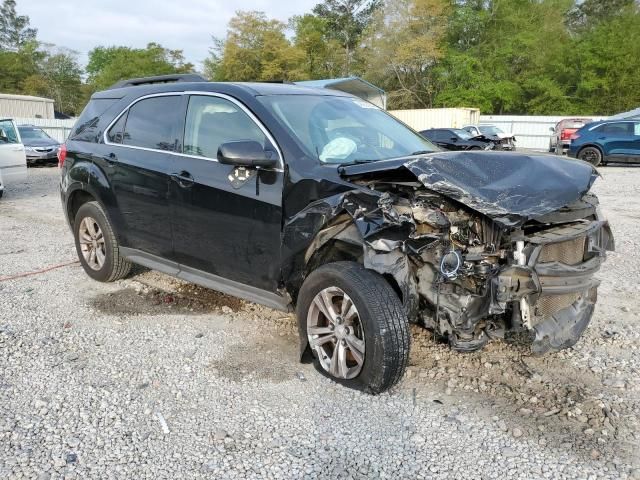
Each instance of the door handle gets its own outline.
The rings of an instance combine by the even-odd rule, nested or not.
[[[169,176],[181,187],[184,188],[188,188],[194,185],[195,181],[193,177],[189,172],[185,171],[181,171],[180,173],[174,173]]]

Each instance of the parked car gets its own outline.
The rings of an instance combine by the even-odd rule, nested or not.
[[[550,138],[549,151],[561,155],[568,150],[571,142],[571,138],[575,132],[586,124],[592,122],[592,119],[586,118],[574,118],[572,119],[564,119],[558,122],[554,127],[549,127],[552,134]]]
[[[466,131],[461,129],[429,129],[420,132],[420,134],[437,145],[447,150],[492,150],[496,144],[482,135],[474,137]]]
[[[612,162],[635,163],[640,162],[640,121],[627,120],[629,121],[615,120],[617,121],[604,121],[594,122],[586,125],[573,134],[568,155],[588,162],[595,166]]]
[[[57,154],[60,143],[45,132],[42,128],[31,125],[19,125],[18,128],[25,148],[28,165],[43,164],[58,164]]]
[[[496,144],[495,148],[501,150],[514,151],[516,147],[515,145],[516,139],[514,134],[505,132],[501,129],[493,125],[486,125],[482,124],[477,126],[473,125],[469,125],[462,128],[473,136],[478,136],[482,135],[491,140]]]
[[[444,152],[381,109],[343,92],[282,84],[256,83],[210,83],[192,76],[163,76],[122,82],[108,90],[94,94],[60,152],[62,206],[73,233],[80,263],[90,278],[107,282],[126,277],[133,262],[245,299],[287,311],[297,311],[301,359],[312,357],[319,371],[345,385],[378,394],[400,381],[408,361],[411,321],[430,329],[457,351],[474,351],[509,332],[523,332],[536,353],[555,351],[575,344],[593,315],[598,281],[594,276],[614,240],[590,188],[599,174],[585,162],[505,152]]]
[[[4,195],[5,185],[22,182],[27,178],[25,148],[21,142],[21,138],[18,130],[13,120],[0,118],[0,197]]]

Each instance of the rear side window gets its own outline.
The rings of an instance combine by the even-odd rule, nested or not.
[[[121,143],[125,145],[154,149],[171,151],[175,150],[177,142],[177,128],[180,124],[181,96],[162,96],[144,99],[134,104],[129,110],[126,121]]]
[[[603,126],[598,127],[597,131],[607,134],[612,135],[633,135],[634,133],[633,123],[629,122],[618,122],[601,125]]]
[[[109,108],[117,103],[121,99],[115,98],[100,98],[98,99],[91,99],[83,111],[75,125],[69,137],[73,140],[97,142],[99,130],[98,125],[101,117]]]
[[[634,123],[634,135],[636,136],[640,136],[640,123]]]
[[[219,146],[223,143],[235,141],[255,141],[261,144],[265,148],[269,147],[267,137],[251,118],[239,107],[226,99],[211,96],[201,96],[195,95],[190,97],[186,119],[184,141],[184,153],[216,159]]]

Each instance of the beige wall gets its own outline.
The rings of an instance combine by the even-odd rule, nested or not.
[[[54,119],[54,100],[37,97],[0,94],[0,117],[10,117]]]

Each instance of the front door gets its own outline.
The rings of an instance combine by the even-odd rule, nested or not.
[[[145,97],[131,106],[115,123],[107,133],[107,154],[105,159],[111,167],[107,168],[124,225],[123,232],[127,246],[164,258],[170,258],[173,250],[172,242],[169,201],[169,190],[170,176],[174,169],[170,152],[176,150],[184,116],[180,113],[183,103],[183,96],[179,95]]]
[[[280,274],[280,241],[282,214],[283,169],[263,170],[237,168],[217,162],[217,149],[222,143],[244,140],[255,140],[268,149],[277,150],[273,140],[255,118],[236,100],[220,95],[203,95],[189,96],[184,133],[183,154],[173,155],[175,169],[170,188],[173,216],[174,259],[180,264],[221,277],[268,291],[276,291]]]
[[[16,183],[26,180],[27,172],[25,149],[21,142],[19,132],[12,119],[0,119],[0,185]]]

